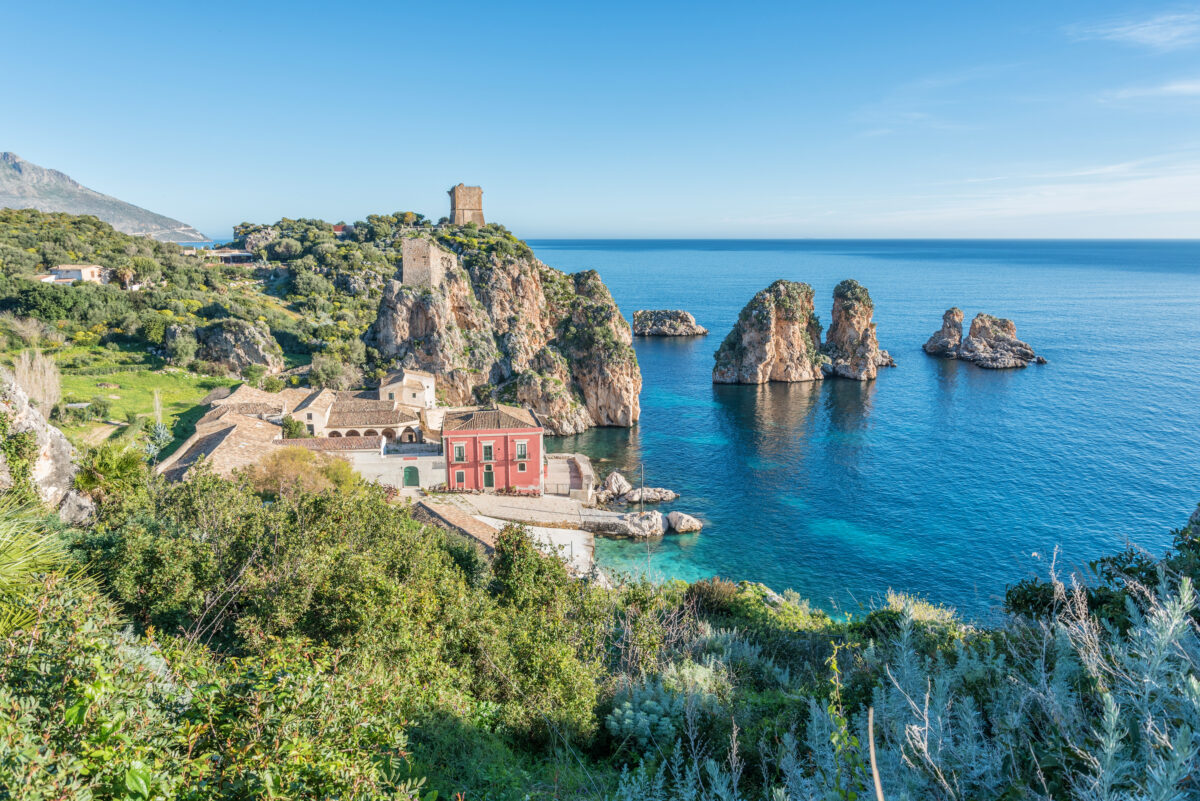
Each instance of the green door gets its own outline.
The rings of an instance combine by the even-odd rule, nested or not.
[[[494,472],[490,469],[486,469],[483,475],[484,481],[484,488],[494,488],[495,482]]]
[[[419,487],[419,472],[417,467],[410,466],[404,468],[403,477],[403,483],[405,487]]]

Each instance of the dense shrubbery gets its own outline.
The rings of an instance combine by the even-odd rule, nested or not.
[[[268,504],[250,483],[200,474],[184,484],[166,485],[147,474],[143,460],[112,448],[91,455],[78,483],[101,502],[98,521],[68,539],[100,589],[68,584],[59,566],[22,591],[17,602],[27,615],[0,647],[0,782],[28,788],[28,797],[106,798],[411,797],[415,785],[474,798],[795,799],[871,797],[873,758],[887,799],[1185,798],[1200,748],[1197,605],[1192,586],[1200,524],[1177,532],[1175,548],[1160,562],[1128,554],[1100,562],[1104,603],[1052,580],[1010,593],[1013,615],[989,630],[963,625],[947,610],[897,594],[864,616],[835,621],[797,599],[747,582],[627,583],[613,590],[570,579],[562,562],[542,554],[520,528],[502,531],[493,559],[443,531],[419,524],[378,490],[354,480],[328,492],[260,486],[274,497]]]

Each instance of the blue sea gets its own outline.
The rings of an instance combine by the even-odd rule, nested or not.
[[[550,442],[551,450],[588,452],[602,473],[619,468],[636,483],[673,488],[683,496],[670,506],[702,518],[704,532],[646,543],[604,540],[596,546],[601,565],[618,571],[689,580],[716,575],[763,582],[777,590],[792,589],[832,612],[859,611],[893,587],[954,607],[968,619],[986,619],[998,611],[1006,585],[1027,576],[1084,569],[1088,561],[1131,545],[1159,555],[1200,500],[1200,241],[572,241],[532,241],[538,257],[567,272],[596,268],[628,318],[635,309],[678,308],[690,311],[711,333],[703,339],[634,338],[643,377],[641,422],[635,429],[600,429]],[[715,387],[711,382],[712,354],[754,293],[782,277],[814,286],[819,316],[828,325],[834,285],[853,277],[870,289],[880,342],[899,363],[874,381]],[[1021,337],[1050,361],[1024,370],[994,371],[926,356],[920,348],[951,305],[964,309],[967,323],[979,311],[1013,319]]]

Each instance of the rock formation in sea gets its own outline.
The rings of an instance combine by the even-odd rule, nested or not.
[[[779,280],[757,294],[741,311],[737,322],[715,353],[713,383],[735,383],[760,384],[770,381],[791,382],[814,381],[823,379],[822,364],[826,359],[820,349],[821,326],[813,308],[813,290],[808,284]]]
[[[1023,368],[1032,362],[1044,364],[1046,360],[1036,354],[1031,346],[1017,338],[1015,324],[1010,320],[980,313],[973,319],[969,333],[958,350],[958,358],[975,363],[981,367],[992,369]]]
[[[933,334],[923,346],[926,353],[936,356],[952,358],[957,358],[958,350],[962,343],[962,325],[964,317],[962,310],[953,306],[944,313],[941,329]]]
[[[27,477],[44,503],[58,510],[64,521],[77,524],[84,522],[93,514],[94,506],[90,498],[73,489],[78,466],[75,461],[76,452],[62,432],[49,424],[41,411],[32,404],[27,394],[6,370],[0,369],[0,436],[6,443],[16,443],[22,452],[22,466],[14,470],[5,449],[0,449],[0,494]]]
[[[1045,364],[1045,358],[1036,354],[1031,346],[1017,338],[1015,324],[1010,320],[980,313],[973,319],[967,337],[963,339],[962,332],[963,311],[955,307],[944,312],[942,328],[927,341],[922,348],[930,355],[960,359],[990,369],[1025,368],[1029,363]]]
[[[596,271],[567,274],[543,264],[526,248],[486,248],[465,236],[439,238],[438,245],[448,249],[439,257],[442,267],[388,282],[384,288],[377,318],[364,339],[388,362],[435,373],[440,401],[451,405],[473,403],[492,398],[533,408],[551,434],[573,434],[595,426],[631,426],[639,419],[641,375],[632,346],[631,330]]]
[[[621,500],[627,504],[644,503],[661,503],[674,501],[679,497],[678,493],[666,488],[640,487],[629,490],[621,496]]]
[[[880,350],[876,335],[876,326],[872,320],[873,304],[867,289],[852,278],[839,283],[833,293],[832,315],[823,350],[830,360],[826,368],[831,375],[862,381],[876,378],[878,368],[895,366],[895,362],[886,351]]]
[[[672,511],[667,515],[669,527],[678,533],[699,532],[703,527],[701,521],[694,517],[685,513],[677,511]]]
[[[636,310],[633,316],[634,335],[647,336],[690,336],[707,335],[709,330],[697,324],[692,314],[682,310]]]

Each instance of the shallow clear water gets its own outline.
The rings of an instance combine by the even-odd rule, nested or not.
[[[634,338],[644,380],[641,423],[634,430],[603,429],[550,441],[550,450],[582,450],[593,457],[601,474],[619,467],[636,483],[644,465],[646,486],[665,486],[683,493],[677,507],[705,520],[704,532],[649,543],[601,540],[596,550],[603,566],[687,579],[718,575],[793,589],[829,609],[854,609],[892,588],[918,593],[978,618],[997,608],[1006,584],[1033,573],[1044,574],[1057,547],[1060,569],[1072,569],[1130,543],[1159,554],[1200,499],[1200,242],[694,241],[544,241],[532,243],[539,258],[566,271],[597,268],[627,318],[638,308],[685,308],[712,331],[706,339]],[[711,382],[712,354],[751,295],[779,277],[812,284],[822,322],[828,324],[835,283],[853,277],[867,286],[874,300],[879,341],[900,364],[867,384],[834,379],[814,384],[715,387]],[[964,309],[967,323],[980,310],[1015,320],[1019,335],[1049,359],[1049,365],[997,372],[926,356],[920,348],[952,304]]]

